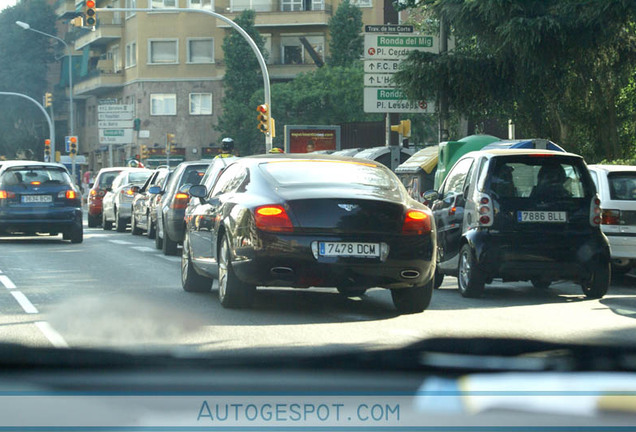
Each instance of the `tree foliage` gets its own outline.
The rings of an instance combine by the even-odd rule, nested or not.
[[[241,155],[263,152],[265,147],[263,134],[256,127],[257,123],[256,118],[257,114],[255,110],[257,105],[263,103],[262,98],[257,104],[251,101],[252,95],[259,89],[263,89],[263,78],[256,56],[245,39],[237,32],[232,30],[224,39],[223,44],[224,56],[226,69],[223,84],[224,89],[223,108],[223,113],[220,117],[217,128],[223,135],[234,138],[238,150]],[[236,17],[235,22],[247,32],[260,50],[264,52],[264,40],[254,26],[255,18],[255,10],[246,10]]]
[[[434,98],[445,84],[452,109],[477,121],[489,118],[512,119],[526,135],[552,138],[570,150],[580,152],[593,159],[621,157],[633,151],[635,136],[624,133],[627,120],[618,109],[631,96],[628,90],[636,64],[636,34],[635,30],[636,2],[625,0],[591,0],[583,2],[574,0],[425,0],[416,3],[412,0],[408,6],[427,13],[434,19],[448,21],[456,40],[456,49],[447,55],[413,53],[395,78],[412,99]]]
[[[330,35],[331,39],[329,44],[330,52],[328,63],[331,66],[340,66],[345,67],[350,66],[359,60],[363,53],[364,45],[364,40],[361,33],[362,29],[362,13],[359,7],[351,4],[349,0],[344,0],[339,6],[335,13],[329,20]]]
[[[15,6],[3,10],[0,14],[0,84],[0,91],[25,94],[41,102],[46,91],[52,91],[47,82],[48,64],[54,61],[53,54],[54,41],[50,38],[22,29],[15,24],[16,21],[28,22],[31,28],[55,35],[56,31],[55,26],[56,17],[52,7],[43,0],[35,0],[26,2],[20,2]],[[29,149],[36,155],[43,155],[43,140],[49,136],[48,125],[42,113],[32,102],[19,97],[2,95],[0,107],[0,154],[13,159],[18,151]]]

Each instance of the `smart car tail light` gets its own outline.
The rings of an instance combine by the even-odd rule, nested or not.
[[[478,202],[477,210],[478,212],[478,221],[480,227],[488,227],[492,226],[493,222],[493,216],[494,216],[492,200],[488,195],[482,194]]]
[[[180,192],[176,194],[170,207],[173,209],[185,209],[187,206],[190,198],[189,194],[182,192]]]
[[[256,227],[262,231],[275,232],[293,232],[293,225],[285,209],[279,205],[267,205],[265,206],[261,206],[255,209],[254,214]]]
[[[411,209],[406,212],[403,224],[402,233],[409,235],[418,235],[428,233],[431,231],[431,216],[424,211]]]
[[[591,199],[590,205],[590,225],[594,227],[599,226],[602,222],[602,218],[600,204],[600,199],[596,196]]]

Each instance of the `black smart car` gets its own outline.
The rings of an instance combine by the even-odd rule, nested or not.
[[[438,259],[436,285],[440,285],[444,274],[457,276],[459,291],[464,297],[477,297],[483,293],[485,285],[497,277],[507,281],[528,280],[538,289],[546,289],[554,281],[564,279],[580,284],[586,297],[600,298],[607,292],[610,280],[610,252],[607,239],[600,230],[600,202],[590,174],[582,158],[573,154],[540,150],[490,150],[469,153],[457,161],[438,190],[428,192],[425,197],[430,200],[438,231]]]
[[[319,287],[335,287],[345,295],[361,295],[370,287],[390,288],[395,307],[402,313],[422,312],[430,303],[435,265],[435,246],[434,223],[429,209],[411,198],[397,177],[380,163],[325,155],[264,155],[239,159],[224,170],[210,191],[205,185],[191,186],[190,193],[193,197],[186,212],[186,228],[182,258],[182,286],[187,291],[209,291],[213,279],[219,279],[219,300],[224,307],[248,307],[257,286],[281,286],[298,288]]]
[[[47,233],[51,235],[62,233],[64,240],[69,240],[73,243],[79,243],[83,241],[83,234],[81,200],[81,195],[78,188],[74,185],[66,168],[62,164],[31,161],[11,161],[3,162],[0,168],[0,233],[6,233],[32,235],[39,233]]]

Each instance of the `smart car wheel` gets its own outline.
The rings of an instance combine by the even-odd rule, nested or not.
[[[581,284],[582,290],[586,297],[591,298],[602,298],[607,292],[609,287],[611,276],[610,261],[601,259],[590,278]]]
[[[465,244],[460,251],[458,270],[458,286],[460,294],[464,297],[474,298],[475,297],[480,297],[483,293],[485,284],[485,280],[474,257],[472,249],[468,244]]]
[[[102,213],[102,224],[103,230],[111,230],[112,228],[112,222],[108,221],[106,218],[106,217],[105,213]]]
[[[183,252],[181,258],[181,274],[182,288],[188,292],[208,292],[211,290],[212,280],[198,274],[192,266],[191,258],[189,252],[189,240],[187,232],[184,241]]]
[[[224,236],[221,240],[221,244],[218,255],[218,272],[219,278],[218,282],[219,288],[218,294],[221,305],[226,308],[242,308],[249,307],[253,300],[255,292],[255,287],[242,283],[236,276],[232,268],[229,243],[228,239]]]
[[[430,303],[432,295],[434,283],[434,279],[433,279],[424,285],[398,289],[392,289],[391,294],[393,302],[399,314],[411,314],[423,312],[427,308]]]

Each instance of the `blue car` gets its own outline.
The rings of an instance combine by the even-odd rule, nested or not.
[[[78,188],[74,185],[67,169],[62,164],[30,161],[4,161],[0,167],[0,234],[15,234],[34,235],[38,233],[47,233],[51,235],[62,233],[64,240],[69,240],[73,243],[81,243],[83,239],[81,200],[81,195]]]

